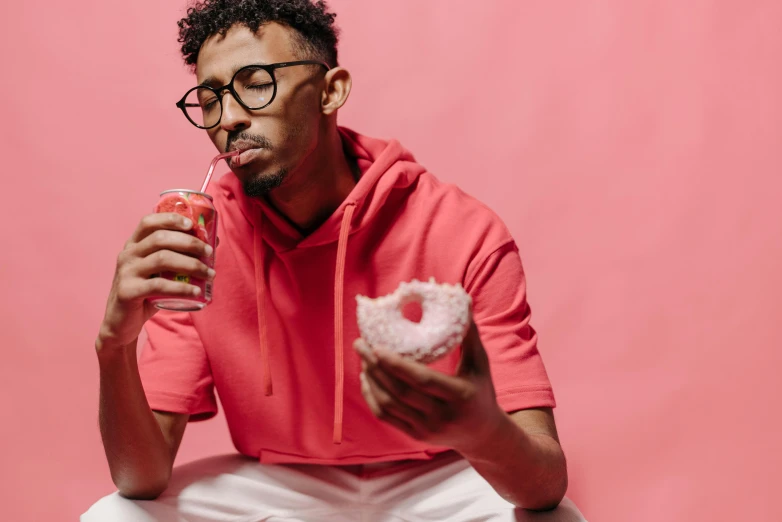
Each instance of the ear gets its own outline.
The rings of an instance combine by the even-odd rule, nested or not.
[[[347,69],[341,67],[337,67],[328,71],[325,76],[325,86],[322,95],[321,107],[323,114],[330,115],[334,113],[344,105],[347,100],[351,90],[352,84],[352,77]]]

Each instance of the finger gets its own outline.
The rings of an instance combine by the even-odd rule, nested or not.
[[[419,411],[424,418],[428,418],[436,409],[442,403],[433,397],[427,396],[413,389],[405,382],[387,373],[377,365],[378,359],[365,341],[361,337],[354,342],[354,347],[362,358],[362,371],[370,375],[374,380],[378,384],[389,394],[399,401],[414,409]]]
[[[362,371],[359,376],[361,385],[361,391],[369,407],[372,412],[377,418],[381,418],[384,414],[382,408],[378,405],[376,400],[372,394],[365,374]]]
[[[471,319],[471,323],[461,347],[462,352],[460,362],[457,369],[456,375],[478,374],[487,373],[489,370],[489,363],[488,356],[481,340],[477,326]]]
[[[443,423],[453,418],[453,411],[450,405],[444,401],[437,398],[420,392],[412,388],[406,383],[389,375],[378,366],[364,370],[373,380],[377,385],[400,403],[405,405],[417,413],[421,423],[415,427],[421,432],[438,432]]]
[[[386,411],[380,406],[371,389],[366,375],[362,372],[360,376],[362,394],[374,416],[380,420],[393,426],[414,438],[419,438],[420,436],[416,430],[409,424],[403,420]]]
[[[191,297],[200,295],[201,291],[199,287],[182,282],[173,281],[162,278],[154,278],[152,279],[135,279],[123,281],[117,288],[117,297],[119,301],[128,302],[145,298],[161,296],[172,297]]]
[[[137,277],[144,279],[148,278],[153,275],[160,274],[164,272],[173,272],[179,274],[183,274],[202,279],[209,280],[213,279],[215,274],[214,270],[209,267],[199,259],[168,250],[160,250],[138,261],[133,268],[133,271]]]
[[[470,384],[457,377],[452,377],[430,368],[418,362],[405,359],[385,350],[377,348],[373,350],[378,360],[378,365],[388,373],[402,380],[416,390],[433,395],[447,402],[465,400],[472,389]]]
[[[366,372],[382,389],[398,401],[419,412],[424,419],[429,419],[434,416],[438,409],[444,406],[444,403],[435,397],[425,394],[413,388],[407,383],[398,378],[391,375],[377,365],[372,365],[367,367]]]
[[[154,231],[162,229],[184,231],[192,230],[193,224],[191,220],[175,213],[155,213],[146,216],[142,219],[131,237],[131,242],[138,243]]]
[[[370,374],[364,373],[364,379],[368,386],[370,392],[381,410],[388,414],[396,417],[408,424],[411,428],[417,431],[419,427],[423,426],[425,419],[422,413],[413,409],[397,400],[377,383]]]
[[[208,257],[214,252],[211,246],[192,235],[179,231],[160,229],[151,233],[133,247],[133,253],[139,257],[145,257],[159,250],[170,250],[198,257]]]
[[[393,426],[401,431],[405,433],[413,439],[420,440],[422,437],[419,432],[404,421],[396,417],[392,414],[383,416],[380,420]]]
[[[377,363],[377,359],[368,344],[361,338],[357,338],[354,342],[353,346],[356,351],[362,358],[362,362],[366,362],[368,366],[369,365],[374,365]]]
[[[391,375],[378,367],[378,359],[365,341],[361,337],[354,342],[354,347],[362,358],[362,371],[372,376],[375,381],[388,393],[398,400],[419,411],[425,415],[429,414],[435,407],[434,398],[424,395],[417,391],[412,389],[407,383]]]

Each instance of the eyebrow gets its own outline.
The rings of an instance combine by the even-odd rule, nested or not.
[[[210,76],[198,85],[205,86],[215,88],[224,85],[218,78],[214,76]],[[230,76],[232,77],[239,70],[244,67],[251,65],[268,65],[266,62],[261,61],[248,64],[234,65],[231,71]]]

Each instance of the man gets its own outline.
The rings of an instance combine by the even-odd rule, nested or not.
[[[221,245],[214,272],[197,259],[210,253],[209,247],[188,233],[193,225],[174,213],[145,216],[119,256],[116,275],[96,344],[100,368],[100,427],[112,477],[119,491],[95,504],[81,519],[87,521],[199,520],[204,521],[305,520],[465,520],[581,520],[576,508],[563,499],[567,484],[566,466],[552,414],[553,396],[530,325],[523,272],[515,243],[497,216],[466,194],[433,178],[397,141],[383,142],[337,126],[337,114],[351,91],[351,75],[337,63],[337,30],[325,3],[306,0],[205,0],[191,8],[179,24],[183,55],[196,73],[198,84],[178,104],[192,124],[205,129],[218,151],[244,151],[229,162],[232,171],[210,188],[219,216]],[[429,367],[402,359],[358,338],[355,295],[379,296],[392,292],[401,281],[430,279],[463,285],[472,297],[474,322],[461,348]],[[215,415],[218,389],[233,440],[241,456],[206,460],[171,471],[187,423]],[[157,312],[146,299],[153,295],[192,296],[192,285],[150,277],[165,270],[215,280],[213,302],[201,312]],[[137,340],[143,326],[149,334],[139,362],[135,359]]]

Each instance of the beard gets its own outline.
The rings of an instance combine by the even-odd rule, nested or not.
[[[281,167],[278,171],[270,174],[262,173],[258,173],[243,181],[243,190],[248,197],[257,198],[267,195],[272,190],[280,186],[283,182],[287,175],[288,171],[285,167]],[[253,134],[245,131],[236,131],[229,134],[226,146],[226,151],[230,150],[232,144],[239,140],[251,143],[258,147],[270,151],[274,150],[273,144],[266,136]]]
[[[272,190],[282,185],[289,171],[283,167],[273,173],[269,174],[257,174],[248,179],[243,182],[243,189],[246,196],[253,198],[257,198],[265,196]]]

